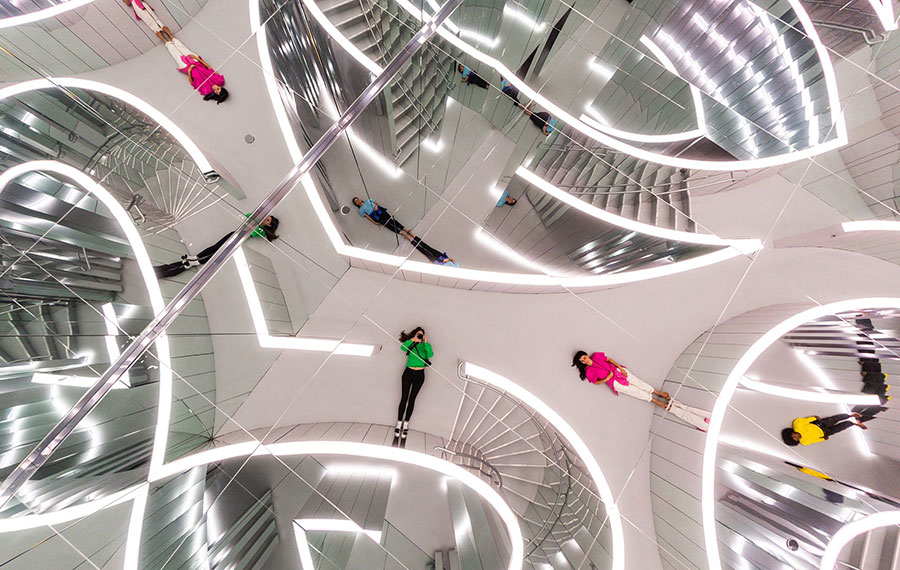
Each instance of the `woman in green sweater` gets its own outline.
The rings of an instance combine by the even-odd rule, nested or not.
[[[398,418],[395,430],[395,437],[405,440],[408,434],[408,425],[413,411],[416,398],[424,382],[425,376],[424,371],[426,367],[431,365],[430,358],[434,355],[432,347],[427,341],[427,335],[422,327],[416,327],[409,333],[403,331],[400,335],[401,348],[407,356],[407,363],[401,378],[402,382],[402,388],[401,397],[398,409]]]
[[[214,244],[204,249],[195,256],[191,256],[186,254],[181,256],[181,261],[153,267],[158,278],[169,278],[178,275],[186,270],[206,263],[228,239],[235,232],[229,232]],[[279,236],[275,233],[279,225],[279,219],[269,214],[260,225],[253,230],[250,237],[264,237],[270,242],[275,241]],[[245,217],[251,217],[248,212]]]

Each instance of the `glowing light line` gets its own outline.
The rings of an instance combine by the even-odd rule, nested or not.
[[[702,523],[709,570],[722,570],[717,535],[715,480],[718,441],[720,436],[725,414],[743,377],[760,355],[783,336],[799,326],[823,316],[867,307],[900,308],[900,298],[862,298],[836,302],[810,308],[783,321],[772,328],[755,341],[741,357],[727,377],[717,398],[711,415],[703,452],[701,490],[701,505]]]
[[[65,12],[79,8],[93,2],[95,0],[68,0],[68,1],[46,8],[21,15],[0,19],[0,29],[11,28],[49,18],[55,17]]]

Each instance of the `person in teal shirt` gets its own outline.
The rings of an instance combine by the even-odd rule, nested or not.
[[[206,263],[228,239],[235,232],[229,232],[214,244],[204,249],[195,256],[182,255],[181,261],[153,267],[158,278],[168,278],[173,277],[192,267],[198,266]],[[253,230],[250,237],[263,237],[271,242],[279,238],[276,232],[280,222],[275,216],[270,215],[263,219],[262,223]],[[249,218],[251,214],[247,213],[245,217]]]
[[[431,365],[430,359],[435,355],[428,341],[427,335],[422,327],[418,326],[408,333],[404,330],[400,335],[401,348],[407,356],[406,366],[401,378],[401,397],[398,409],[398,417],[394,436],[404,441],[408,434],[408,427],[413,411],[416,398],[424,383],[425,376],[424,372],[426,367]]]

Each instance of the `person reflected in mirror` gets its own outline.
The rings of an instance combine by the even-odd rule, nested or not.
[[[864,429],[869,429],[863,423],[874,419],[875,415],[864,415],[858,412],[854,412],[850,414],[838,414],[824,418],[817,416],[799,417],[794,420],[791,427],[782,430],[781,435],[784,443],[789,446],[809,445],[828,440],[830,436],[855,426]],[[852,417],[856,421],[849,421]]]
[[[668,392],[657,390],[621,365],[601,352],[595,352],[589,355],[584,351],[579,351],[574,354],[572,365],[578,369],[581,380],[596,384],[605,383],[617,395],[626,395],[643,401],[650,402],[666,410],[693,427],[701,431],[705,431],[709,422],[709,412],[704,410],[683,404],[673,399]]]
[[[404,330],[399,337],[401,348],[407,358],[406,365],[401,377],[401,396],[398,408],[397,424],[394,432],[395,438],[405,441],[408,435],[408,427],[413,412],[416,399],[425,381],[425,368],[431,365],[430,359],[435,355],[426,333],[421,326],[417,326],[408,333]]]
[[[505,189],[496,203],[496,207],[501,207],[505,205],[512,207],[517,203],[517,199],[511,197],[508,189]]]
[[[489,89],[489,83],[474,71],[460,63],[457,65],[457,69],[462,75],[461,81],[466,84],[473,85],[485,89]]]
[[[123,0],[124,4],[130,6],[136,19],[143,22],[163,43],[176,39],[170,29],[161,21],[152,8],[145,0]]]
[[[533,103],[523,108],[523,111],[529,118],[534,125],[539,128],[544,135],[548,136],[555,130],[559,120],[551,116],[548,111],[533,112]]]
[[[164,43],[166,48],[176,63],[176,68],[181,72],[187,75],[191,86],[203,96],[204,101],[215,101],[218,105],[225,101],[230,94],[224,86],[225,78],[214,70],[201,58],[192,52],[179,40],[174,37]]]
[[[371,198],[364,201],[357,197],[352,198],[353,203],[358,209],[359,215],[376,225],[384,227],[393,232],[411,241],[416,237],[408,230],[383,207]]]
[[[501,92],[506,95],[511,99],[514,106],[518,108],[524,108],[520,101],[519,97],[520,93],[519,89],[507,80],[502,78],[501,79]]]
[[[178,275],[186,270],[207,263],[234,232],[229,232],[214,244],[202,250],[195,256],[183,255],[181,261],[153,267],[158,278],[170,278]],[[271,243],[280,237],[276,234],[280,221],[274,216],[270,215],[263,219],[262,223],[253,230],[249,237],[264,237]],[[249,218],[251,214],[245,214]]]
[[[415,236],[411,241],[411,242],[415,249],[424,255],[433,264],[456,267],[460,267],[460,265],[451,257],[445,252],[442,252],[432,247],[426,243],[419,237]]]

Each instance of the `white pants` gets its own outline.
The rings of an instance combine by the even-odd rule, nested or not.
[[[176,69],[183,69],[186,65],[181,58],[183,56],[188,56],[192,53],[181,41],[174,37],[171,41],[165,42],[165,46],[170,54],[176,62]]]
[[[164,25],[149,5],[145,3],[145,7],[143,10],[136,5],[131,5],[135,13],[140,19],[152,32],[156,33],[161,31]]]
[[[636,398],[642,401],[651,402],[654,388],[639,378],[629,370],[627,378],[629,385],[627,386],[616,383],[615,386],[617,392],[621,395],[625,395]]]
[[[708,418],[711,412],[701,409],[692,407],[673,400],[671,400],[668,406],[667,411],[688,424],[702,431],[707,431],[708,423]]]
[[[705,432],[708,425],[707,420],[710,414],[708,411],[683,404],[674,400],[670,400],[667,411],[691,426]],[[616,383],[616,389],[620,395],[622,394],[630,396],[649,403],[653,398],[654,387],[645,382],[629,371],[628,377],[629,385],[625,386]]]

